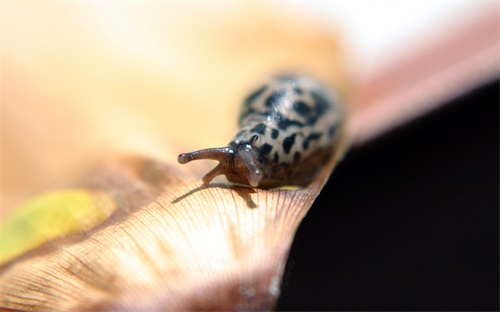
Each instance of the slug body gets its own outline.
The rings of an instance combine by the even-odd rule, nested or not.
[[[203,181],[207,185],[215,176],[223,174],[229,181],[254,187],[266,188],[284,185],[305,185],[311,182],[317,172],[330,156],[338,138],[338,130],[342,120],[342,114],[338,96],[312,78],[303,76],[278,76],[270,80],[250,94],[244,101],[239,119],[240,130],[226,147],[210,148],[189,153],[180,154],[177,161],[182,164],[199,159],[210,159],[219,161],[218,165],[204,176]]]

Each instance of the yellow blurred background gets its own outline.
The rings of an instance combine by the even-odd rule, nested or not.
[[[2,2],[2,154],[2,207],[0,217],[5,217],[12,208],[33,195],[73,184],[95,163],[118,155],[143,154],[175,165],[177,153],[201,148],[225,145],[235,132],[240,101],[255,83],[269,75],[281,72],[308,72],[344,91],[346,87],[344,55],[340,52],[338,35],[308,14],[280,10],[285,7],[246,3],[118,2],[93,2]]]

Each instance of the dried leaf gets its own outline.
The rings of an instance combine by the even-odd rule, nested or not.
[[[306,188],[287,188],[264,190],[216,183],[205,186],[198,181],[173,174],[176,170],[160,162],[142,158],[128,159],[104,166],[89,177],[87,189],[98,190],[112,197],[116,207],[112,215],[98,226],[75,235],[67,235],[49,242],[1,266],[2,306],[22,310],[147,310],[165,309],[170,310],[263,310],[272,308],[280,292],[281,277],[294,233],[344,150],[341,146],[313,183]],[[54,208],[68,199],[55,197]],[[66,191],[73,196],[80,191]]]

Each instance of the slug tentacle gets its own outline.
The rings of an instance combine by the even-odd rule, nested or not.
[[[213,160],[222,161],[226,160],[234,152],[230,148],[226,147],[221,147],[219,148],[212,148],[204,149],[188,153],[183,153],[178,156],[178,163],[184,164],[194,160],[205,159],[209,159]]]
[[[247,168],[248,172],[248,181],[251,186],[257,187],[259,183],[263,178],[263,174],[257,165],[256,162],[252,156],[251,145],[247,145],[244,150],[238,152],[238,157],[242,164]]]
[[[202,180],[204,184],[208,184],[213,178],[219,175],[223,174],[223,167],[222,163],[219,163],[218,165],[211,170],[206,174],[205,175]]]

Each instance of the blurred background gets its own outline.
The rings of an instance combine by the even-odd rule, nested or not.
[[[15,206],[33,196],[76,183],[93,164],[115,155],[141,154],[174,164],[178,152],[227,143],[235,130],[239,99],[262,77],[280,71],[307,71],[336,86],[350,102],[352,113],[348,129],[354,145],[332,177],[301,226],[291,252],[278,309],[289,310],[333,309],[341,310],[498,310],[498,115],[498,6],[497,2],[337,1],[309,3],[277,3],[81,2],[2,2],[2,79],[1,219],[6,217]]]

